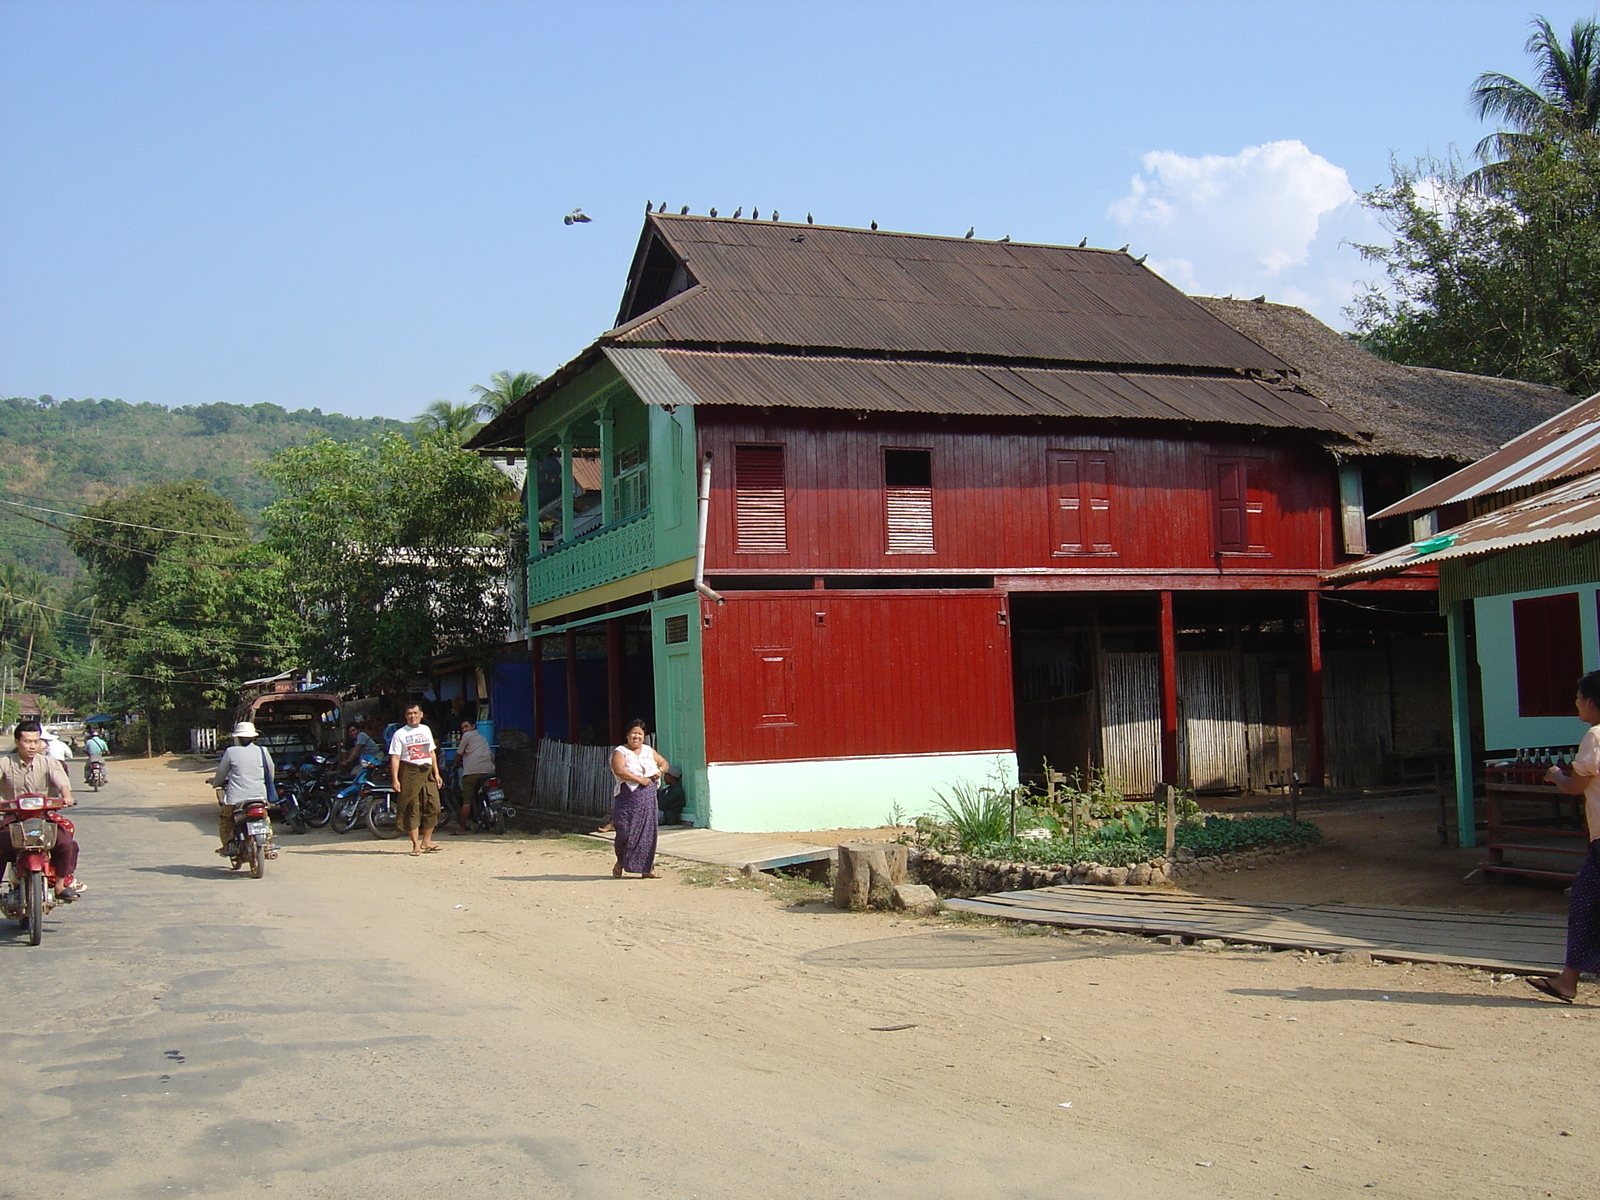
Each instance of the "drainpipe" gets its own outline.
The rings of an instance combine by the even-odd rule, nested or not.
[[[695,589],[699,594],[720,604],[725,603],[725,598],[708,586],[704,579],[711,477],[712,452],[704,453],[701,469],[697,508],[697,531],[694,582]]]

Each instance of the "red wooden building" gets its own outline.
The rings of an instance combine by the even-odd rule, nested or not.
[[[473,439],[479,450],[540,461],[527,507],[546,516],[543,552],[535,539],[527,581],[539,736],[614,744],[624,706],[649,700],[665,754],[687,765],[692,815],[718,828],[753,830],[881,823],[893,809],[926,811],[936,789],[1053,766],[1103,770],[1134,792],[1164,778],[1203,788],[1253,789],[1371,757],[1366,668],[1352,667],[1328,718],[1326,645],[1356,664],[1381,639],[1391,744],[1395,694],[1425,695],[1444,654],[1426,575],[1384,580],[1333,613],[1319,599],[1321,574],[1366,549],[1362,474],[1472,458],[1423,438],[1385,448],[1369,405],[1335,402],[1307,387],[1300,367],[1234,327],[1260,316],[1207,310],[1120,252],[652,214],[642,234],[616,326]],[[600,523],[580,530],[575,500],[580,469],[600,482]],[[1441,688],[1434,725],[1446,744],[1449,706]],[[649,637],[650,655],[626,655],[625,637]],[[1534,395],[1520,428],[1543,416]]]

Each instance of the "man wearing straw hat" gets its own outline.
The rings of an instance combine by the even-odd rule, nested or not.
[[[267,801],[269,795],[268,780],[275,767],[265,748],[254,744],[259,732],[251,721],[241,721],[235,725],[232,734],[235,744],[227,748],[221,756],[210,782],[217,791],[220,808],[218,829],[222,844],[217,852],[227,857],[229,843],[233,840],[234,807],[253,800]]]

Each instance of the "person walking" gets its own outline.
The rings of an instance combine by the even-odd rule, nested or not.
[[[619,879],[626,872],[636,873],[642,878],[660,878],[653,870],[657,841],[657,780],[671,765],[646,743],[647,732],[643,721],[636,719],[626,727],[624,744],[615,748],[611,757],[611,769],[615,778],[612,823],[615,827],[616,863],[611,874]]]
[[[457,835],[466,834],[478,791],[487,779],[495,774],[495,763],[490,745],[471,720],[463,719],[460,723],[456,752],[456,768],[459,773],[461,799]]]
[[[397,827],[410,836],[412,857],[442,849],[431,840],[440,815],[440,791],[444,782],[438,764],[437,744],[428,726],[423,724],[420,706],[414,703],[404,709],[404,724],[394,730],[388,748],[391,781],[398,795]]]
[[[1584,733],[1577,754],[1568,767],[1551,766],[1544,777],[1563,793],[1583,796],[1588,843],[1586,856],[1570,890],[1566,954],[1562,972],[1553,979],[1540,976],[1527,977],[1529,985],[1546,996],[1569,1004],[1574,1002],[1580,973],[1600,971],[1600,731],[1600,671],[1593,671],[1578,681],[1575,703],[1577,714],[1590,728]]]
[[[235,743],[224,751],[210,780],[211,787],[223,790],[219,798],[218,832],[221,842],[217,854],[227,857],[234,830],[234,811],[237,806],[252,801],[268,802],[270,791],[268,781],[275,775],[275,765],[266,748],[255,743],[259,731],[251,721],[240,721],[233,727],[232,735]]]

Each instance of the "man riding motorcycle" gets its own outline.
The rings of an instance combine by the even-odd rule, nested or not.
[[[234,745],[225,750],[210,781],[213,787],[222,791],[218,798],[219,805],[218,830],[222,845],[216,853],[225,857],[229,856],[229,847],[234,835],[234,808],[253,800],[267,801],[271,790],[268,783],[275,775],[275,765],[265,748],[255,744],[259,733],[252,721],[239,721],[233,730]]]
[[[86,761],[84,770],[85,782],[91,784],[93,776],[98,770],[104,782],[105,761],[109,751],[109,742],[98,730],[93,730],[85,742]]]
[[[20,795],[44,795],[61,797],[65,807],[74,806],[68,773],[61,763],[46,755],[42,724],[30,719],[18,722],[14,732],[16,751],[0,759],[0,800],[13,800]],[[56,890],[58,899],[73,900],[83,893],[85,887],[73,877],[79,855],[72,822],[54,810],[46,816],[58,829],[55,846],[51,851],[51,864],[57,879]],[[13,860],[15,853],[8,835],[0,835],[0,875]],[[0,822],[0,831],[15,818],[13,814]]]

